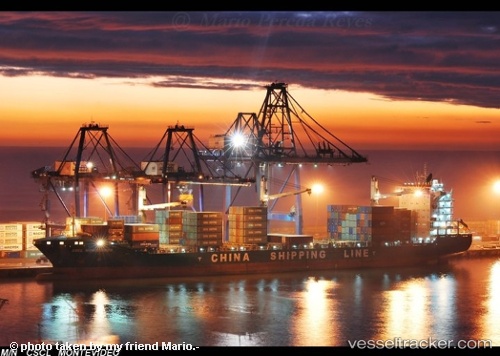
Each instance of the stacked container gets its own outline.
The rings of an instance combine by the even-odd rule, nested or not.
[[[37,257],[41,255],[41,253],[33,244],[33,240],[45,237],[46,233],[44,224],[37,222],[14,222],[10,223],[0,224],[0,256],[15,257]]]
[[[328,230],[330,239],[341,242],[372,243],[378,244],[387,242],[406,241],[410,240],[411,232],[411,211],[407,209],[396,209],[392,206],[365,206],[343,205],[330,205],[328,208]]]
[[[27,251],[39,251],[33,244],[33,240],[46,237],[45,225],[39,222],[27,222],[23,224],[23,238],[24,236],[23,245],[23,249]]]
[[[151,248],[159,248],[159,224],[146,224],[138,223],[136,224],[124,224],[124,237],[126,241],[128,241],[132,248],[142,249]]]
[[[263,244],[267,243],[267,207],[259,206],[232,206],[229,210],[229,217],[228,215],[229,225],[228,237],[230,243],[241,244]]]
[[[89,230],[92,230],[92,227],[89,227],[82,229],[82,224],[83,226],[90,225],[94,225],[103,226],[104,222],[102,218],[98,217],[83,217],[79,218],[67,217],[66,220],[66,228],[64,234],[69,237],[74,237],[81,233],[90,233]]]
[[[0,251],[19,251],[23,250],[23,223],[7,223],[5,224],[0,224]]]
[[[107,224],[107,228],[108,236],[109,240],[114,241],[120,241],[124,239],[124,227],[125,223],[124,219],[108,219]]]
[[[159,225],[159,238],[160,244],[165,245],[179,245],[182,243],[183,233],[183,216],[184,210],[155,210],[155,223]]]
[[[415,212],[404,208],[394,208],[395,222],[395,229],[398,235],[400,240],[406,241],[411,239],[415,233],[416,228],[414,223],[416,218],[415,219],[416,214]]]
[[[201,212],[183,211],[182,229],[185,243],[187,246],[214,247],[222,245],[223,239],[223,216],[221,212]]]

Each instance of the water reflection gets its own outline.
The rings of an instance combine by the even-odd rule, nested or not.
[[[78,294],[72,295],[67,293],[55,296],[50,304],[44,304],[42,310],[42,318],[43,322],[39,324],[42,338],[41,341],[60,341],[74,343],[102,342],[104,338],[112,336],[110,318],[117,314],[109,311],[113,309],[113,302],[109,300],[105,291],[99,290],[91,294],[88,302],[83,294]]]
[[[431,312],[434,319],[433,329],[436,334],[446,336],[451,339],[455,336],[450,331],[450,326],[455,325],[454,328],[456,328],[457,304],[457,298],[456,279],[448,275],[440,276],[434,281],[432,298],[430,302],[431,304]]]
[[[419,280],[414,280],[402,283],[399,290],[392,290],[387,292],[383,304],[387,304],[387,310],[385,313],[385,321],[386,329],[381,339],[391,339],[397,337],[402,337],[407,339],[416,338],[425,334],[425,325],[426,319],[429,319],[429,310],[425,307],[427,296],[427,290],[425,285],[425,281]]]
[[[336,283],[333,281],[321,280],[311,277],[304,281],[304,290],[294,294],[294,298],[297,305],[298,310],[291,324],[291,335],[294,345],[299,346],[325,346],[337,344],[335,327],[337,318],[335,316],[336,310],[335,289]]]
[[[349,341],[360,339],[366,340],[425,339],[430,337],[448,340],[473,339],[491,339],[495,345],[500,345],[500,260],[464,260],[449,266],[391,271],[342,271],[318,274],[301,274],[269,276],[204,278],[180,280],[131,280],[102,282],[44,283],[21,281],[0,282],[1,297],[11,300],[2,310],[0,329],[8,331],[0,334],[0,344],[7,344],[11,341],[24,342],[42,340],[73,342],[92,339],[105,335],[116,335],[122,343],[127,342],[153,343],[158,342],[190,343],[197,346],[251,345],[256,346],[347,346]]]
[[[482,334],[486,339],[493,340],[500,340],[500,261],[496,261],[489,269],[489,277],[487,281],[487,289],[486,287],[487,297],[485,303],[483,329]]]
[[[395,281],[388,289],[382,293],[382,317],[384,329],[377,335],[377,339],[390,340],[412,340],[445,339],[450,340],[450,330],[454,330],[456,300],[455,281],[451,274],[442,275],[433,273],[428,275]]]

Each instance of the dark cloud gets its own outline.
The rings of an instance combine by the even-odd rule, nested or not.
[[[313,88],[346,90],[357,92],[371,92],[392,100],[422,100],[499,108],[500,63],[498,59],[500,12],[297,12],[6,12],[0,13],[0,74],[4,76],[26,76],[31,74],[92,79],[102,77],[125,78],[164,78],[149,84],[158,87],[188,87],[214,89],[248,90],[276,80]],[[234,80],[244,84],[233,84]]]

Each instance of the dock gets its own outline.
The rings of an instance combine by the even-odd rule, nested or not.
[[[487,246],[481,245],[477,246],[473,245],[468,250],[456,257],[461,258],[470,258],[491,257],[500,257],[500,246]]]
[[[45,262],[37,263],[36,259],[30,258],[0,258],[0,279],[10,278],[35,278],[38,274],[50,272],[52,268],[52,264]]]

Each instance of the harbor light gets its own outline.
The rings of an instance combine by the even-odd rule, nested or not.
[[[107,203],[107,198],[111,196],[112,192],[111,188],[107,186],[104,186],[100,188],[99,193],[103,200],[104,208],[104,219],[107,220],[107,210],[108,212]]]
[[[244,147],[245,146],[246,140],[245,136],[241,133],[234,133],[231,137],[231,142],[234,148]]]
[[[323,185],[319,183],[314,183],[311,189],[313,194],[317,195],[321,195],[324,191],[324,187]]]
[[[500,194],[500,180],[496,180],[493,185],[493,190],[496,194]]]
[[[105,246],[106,241],[103,239],[98,239],[96,242],[96,246],[98,247],[102,247]]]
[[[106,186],[105,186],[100,189],[100,193],[103,198],[107,198],[107,197],[111,196],[112,191],[110,187]]]

